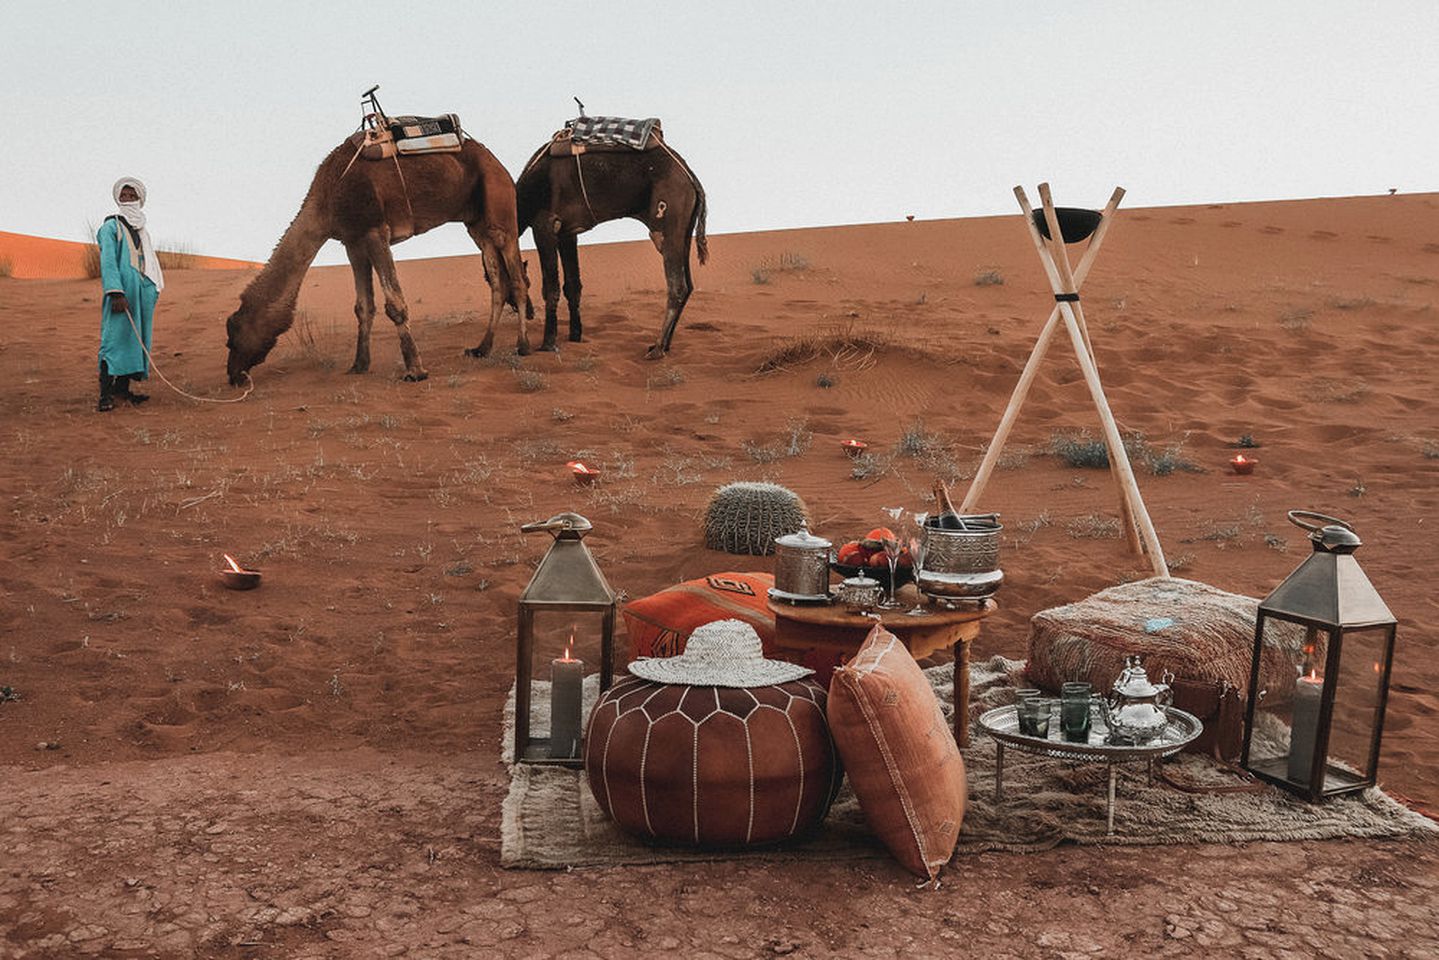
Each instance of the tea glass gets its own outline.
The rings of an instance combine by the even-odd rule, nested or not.
[[[1047,739],[1049,734],[1051,713],[1051,701],[1040,696],[1036,695],[1022,698],[1017,702],[1019,733],[1023,735]]]
[[[1091,720],[1091,705],[1092,701],[1091,684],[1084,682],[1065,682],[1061,690],[1060,713],[1061,730],[1066,741],[1077,743],[1087,743],[1089,739]]]

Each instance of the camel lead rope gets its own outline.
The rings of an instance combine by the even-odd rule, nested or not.
[[[589,200],[583,176],[581,164],[581,153],[574,153],[578,180],[585,203],[593,225],[597,225],[598,222]]]
[[[202,397],[191,394],[175,385],[167,378],[154,361],[152,354],[146,344],[128,307],[125,312],[136,338],[150,365],[163,382],[175,392],[194,401],[209,403],[235,403],[240,402],[247,398],[254,389],[253,381],[248,372],[244,372],[247,384],[244,391],[238,398],[218,399]]]

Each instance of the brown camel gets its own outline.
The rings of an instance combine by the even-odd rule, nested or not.
[[[385,313],[396,326],[406,370],[404,379],[417,382],[427,377],[408,325],[408,311],[389,246],[449,222],[462,222],[480,250],[492,297],[489,324],[476,354],[488,354],[504,304],[528,299],[518,245],[515,184],[506,170],[484,145],[466,138],[459,153],[419,154],[381,160],[355,159],[356,145],[349,139],[334,149],[319,166],[299,212],[277,244],[267,264],[241,294],[240,307],[227,319],[229,382],[242,384],[249,369],[263,361],[280,335],[291,326],[302,278],[325,240],[336,239],[343,243],[354,274],[358,328],[355,358],[349,373],[366,373],[370,365],[369,339],[376,308],[372,273],[377,274],[385,297]],[[525,316],[521,313],[517,345],[519,354],[529,353]]]
[[[569,309],[569,341],[582,341],[580,306],[581,283],[576,237],[600,223],[627,217],[643,222],[663,259],[667,286],[667,308],[658,338],[645,355],[652,360],[668,353],[679,318],[693,289],[689,262],[690,244],[693,237],[701,265],[707,261],[706,202],[702,185],[681,157],[662,143],[653,149],[585,152],[576,156],[550,156],[548,143],[533,155],[517,182],[519,230],[532,229],[542,272],[546,330],[540,350],[556,350],[561,259],[564,267],[563,290]]]

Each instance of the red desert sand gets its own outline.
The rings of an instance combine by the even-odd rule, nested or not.
[[[468,360],[489,303],[477,255],[400,265],[429,381],[404,384],[393,330],[376,322],[370,375],[346,376],[355,343],[350,270],[317,267],[304,282],[296,325],[258,369],[251,398],[230,406],[190,403],[152,379],[146,406],[95,414],[96,281],[0,279],[0,492],[0,680],[21,698],[0,704],[0,956],[18,956],[887,956],[1245,955],[1434,956],[1439,908],[1439,853],[1431,843],[1353,841],[1135,848],[1066,847],[1032,855],[960,855],[938,891],[918,891],[890,861],[696,864],[551,873],[499,869],[501,709],[512,677],[516,600],[550,538],[520,536],[519,524],[573,508],[594,521],[589,543],[612,584],[633,598],[705,573],[771,565],[704,550],[697,513],[720,483],[773,478],[805,497],[820,533],[840,544],[879,524],[882,506],[923,507],[934,474],[949,472],[961,495],[1053,301],[1019,216],[716,236],[668,360],[643,361],[663,313],[662,265],[648,241],[584,248],[586,341],[553,354]],[[1439,552],[1439,196],[1410,196],[1121,210],[1083,292],[1099,365],[1120,424],[1200,468],[1138,477],[1174,573],[1254,596],[1268,593],[1309,551],[1284,511],[1309,508],[1352,520],[1365,542],[1358,559],[1401,621],[1380,782],[1421,810],[1439,809],[1439,658],[1435,657]],[[1028,616],[1144,572],[1116,533],[1117,495],[1107,471],[1070,468],[1046,450],[1056,431],[1098,428],[1069,345],[1056,341],[981,507],[1003,513],[1005,586],[973,654],[1024,656]],[[226,398],[224,321],[252,273],[175,270],[156,314],[156,359],[189,391]],[[260,590],[233,593],[218,580],[224,553],[265,575]],[[851,437],[889,469],[860,480],[839,442]],[[1240,477],[1228,465],[1243,434],[1258,442],[1262,468]],[[576,485],[570,460],[602,470],[598,484]],[[540,650],[557,656],[568,622]],[[581,621],[579,656],[596,656]]]

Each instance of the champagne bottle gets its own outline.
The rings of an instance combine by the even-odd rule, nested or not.
[[[949,497],[947,490],[941,481],[935,481],[934,489],[938,511],[938,516],[930,522],[941,529],[950,530],[958,530],[964,527]]]

